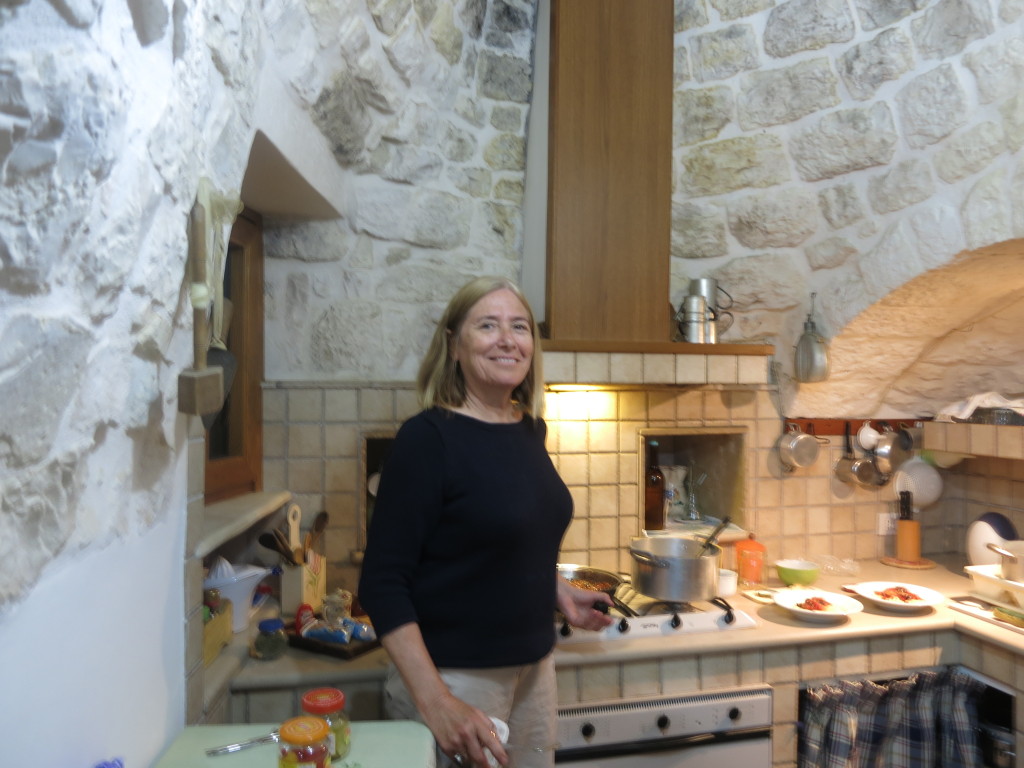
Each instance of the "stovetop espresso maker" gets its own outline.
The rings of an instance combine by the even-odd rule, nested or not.
[[[728,330],[732,325],[733,315],[728,311],[733,305],[732,297],[712,278],[697,278],[690,281],[689,292],[683,301],[675,318],[683,341],[694,343],[717,343],[721,334]],[[726,303],[720,303],[719,294],[725,297]]]

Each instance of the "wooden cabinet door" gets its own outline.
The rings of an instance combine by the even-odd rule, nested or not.
[[[674,20],[672,0],[552,0],[547,293],[546,319],[552,340],[669,341],[671,337],[669,281]]]

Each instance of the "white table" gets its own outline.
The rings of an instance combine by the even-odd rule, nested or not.
[[[433,735],[422,723],[408,721],[351,722],[351,748],[348,755],[335,763],[333,768],[435,768],[435,749]],[[237,742],[269,733],[278,727],[279,723],[261,724],[188,726],[174,741],[156,764],[155,768],[277,768],[278,744],[273,743],[254,746],[234,753],[207,757],[206,749]]]

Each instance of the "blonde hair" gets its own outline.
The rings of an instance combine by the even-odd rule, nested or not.
[[[421,363],[417,377],[417,394],[421,408],[443,407],[448,408],[460,407],[466,400],[466,387],[462,371],[451,356],[451,343],[457,338],[470,311],[484,296],[499,290],[510,290],[526,309],[534,341],[534,350],[530,368],[526,376],[513,392],[513,398],[525,413],[534,417],[542,417],[544,400],[540,335],[531,307],[519,287],[510,279],[503,277],[478,277],[461,287],[450,300],[436,327],[427,351]]]

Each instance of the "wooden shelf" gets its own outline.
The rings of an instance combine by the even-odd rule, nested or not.
[[[208,505],[205,510],[202,533],[193,554],[201,559],[229,540],[246,531],[254,525],[283,507],[291,501],[293,495],[288,491],[264,491],[256,493],[246,494],[224,501]]]

